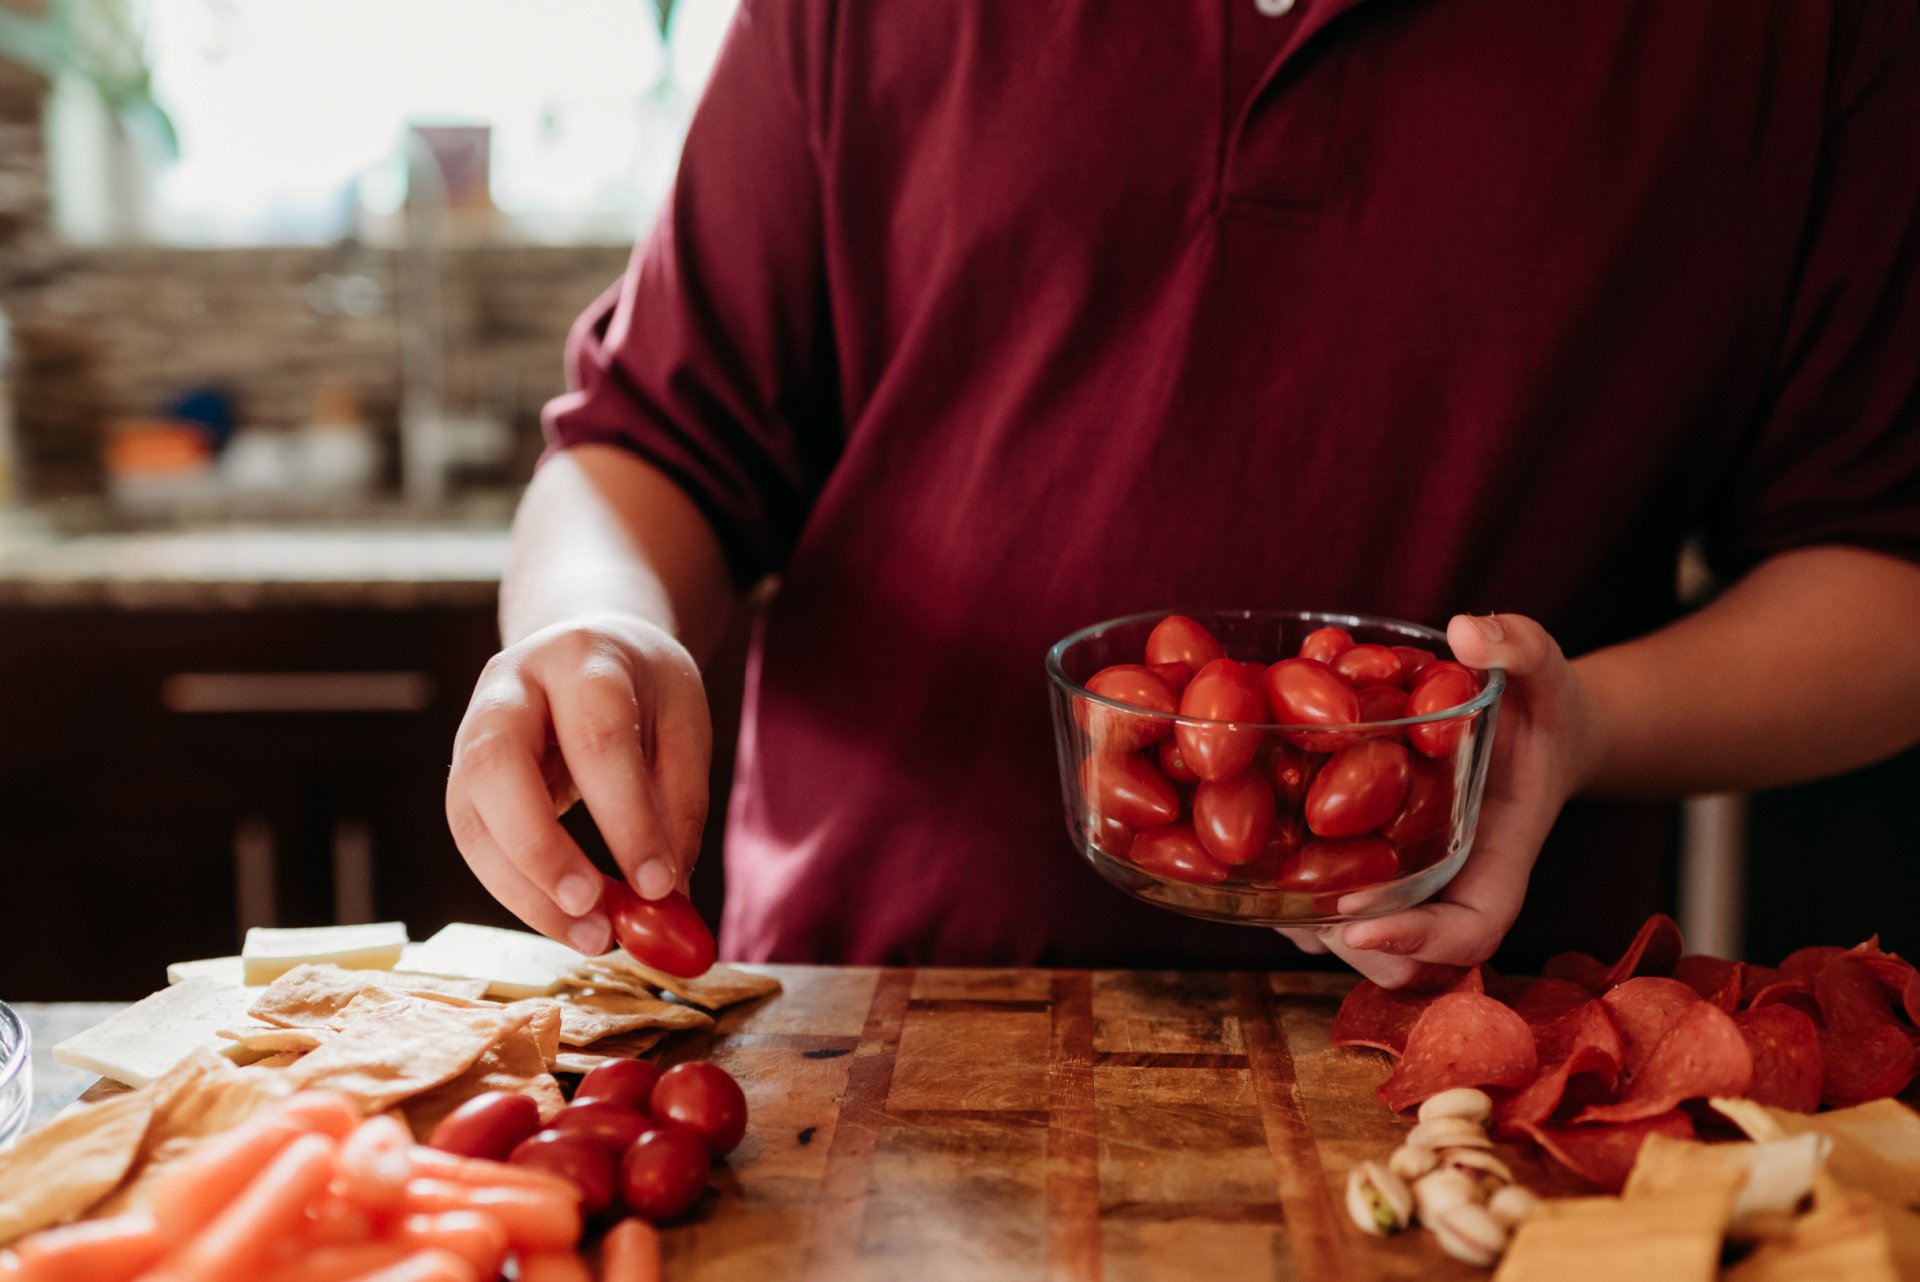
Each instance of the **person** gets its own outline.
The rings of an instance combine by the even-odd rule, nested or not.
[[[1920,735],[1920,373],[1920,28],[1911,2],[1495,5],[1464,0],[1226,0],[1115,9],[1084,0],[859,6],[838,0],[743,0],[690,129],[673,193],[623,280],[584,315],[569,340],[572,389],[547,409],[550,450],[520,505],[501,605],[505,648],[481,677],[453,752],[448,820],[473,873],[528,925],[592,953],[609,941],[591,868],[554,816],[582,798],[626,876],[648,898],[685,883],[706,815],[711,732],[698,665],[751,584],[780,577],[754,643],[727,834],[722,953],[735,958],[900,963],[1284,966],[1298,955],[1273,933],[1189,920],[1125,899],[1075,858],[1063,829],[1042,662],[1048,644],[1091,621],[1164,606],[1316,607],[1440,621],[1463,662],[1508,671],[1486,804],[1470,861],[1434,903],[1295,940],[1393,985],[1421,962],[1534,961],[1555,948],[1616,946],[1662,897],[1673,810],[1650,799],[1781,784],[1861,766]],[[1673,566],[1696,538],[1719,587],[1710,604],[1681,613]]]

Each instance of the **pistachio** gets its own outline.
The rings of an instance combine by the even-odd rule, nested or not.
[[[1454,1147],[1442,1151],[1437,1155],[1438,1165],[1442,1168],[1458,1169],[1488,1188],[1489,1192],[1514,1183],[1514,1178],[1510,1168],[1498,1157],[1487,1149],[1466,1147]]]
[[[1442,1091],[1423,1102],[1418,1109],[1418,1120],[1423,1123],[1445,1118],[1458,1118],[1478,1124],[1486,1121],[1491,1116],[1492,1100],[1486,1092],[1470,1087],[1461,1087]]]
[[[1412,1191],[1420,1222],[1431,1226],[1439,1216],[1456,1206],[1477,1201],[1479,1192],[1476,1182],[1458,1169],[1442,1168],[1425,1175],[1413,1183]]]
[[[1388,1168],[1404,1180],[1413,1181],[1433,1170],[1439,1163],[1438,1155],[1431,1149],[1406,1143],[1389,1155]]]
[[[1428,1223],[1444,1251],[1454,1258],[1474,1266],[1483,1267],[1492,1265],[1504,1251],[1509,1234],[1507,1229],[1494,1219],[1487,1208],[1471,1201],[1453,1206]]]
[[[1476,1123],[1460,1117],[1444,1117],[1420,1122],[1406,1136],[1405,1143],[1438,1151],[1456,1147],[1490,1148],[1491,1141],[1482,1127]]]
[[[1354,1223],[1365,1232],[1375,1236],[1386,1236],[1404,1229],[1411,1221],[1414,1202],[1413,1194],[1404,1181],[1383,1164],[1367,1160],[1350,1170],[1346,1192],[1347,1209]]]
[[[1493,1193],[1486,1207],[1496,1222],[1512,1230],[1529,1217],[1540,1205],[1540,1198],[1530,1190],[1520,1184],[1511,1184]]]

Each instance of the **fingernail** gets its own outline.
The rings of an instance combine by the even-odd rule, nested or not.
[[[564,875],[556,889],[556,903],[568,916],[581,917],[593,909],[598,901],[599,890],[595,882],[579,873]]]
[[[674,890],[677,879],[673,868],[663,860],[655,859],[647,862],[640,869],[636,879],[637,888],[642,897],[651,900],[663,898]]]
[[[1490,614],[1486,616],[1468,616],[1470,622],[1486,641],[1496,643],[1505,639],[1504,628],[1495,616]]]
[[[577,920],[567,931],[567,940],[573,948],[585,955],[594,956],[607,951],[609,940],[609,926],[603,918],[594,917]]]

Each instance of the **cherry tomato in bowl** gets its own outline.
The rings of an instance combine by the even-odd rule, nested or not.
[[[1199,724],[1183,719],[1173,729],[1183,761],[1203,780],[1225,780],[1239,774],[1251,764],[1265,737],[1258,724],[1266,719],[1267,707],[1259,686],[1247,665],[1223,657],[1198,670],[1179,700],[1180,717],[1200,719],[1210,723],[1253,723],[1249,724]]]
[[[1363,836],[1359,837],[1311,840],[1289,856],[1280,869],[1275,884],[1282,889],[1313,894],[1350,891],[1390,880],[1399,872],[1398,856],[1394,846],[1383,838]]]
[[[1077,711],[1097,748],[1117,753],[1134,751],[1164,739],[1173,731],[1171,719],[1123,711],[1089,699],[1083,700]],[[1177,706],[1175,693],[1161,677],[1142,665],[1122,664],[1105,668],[1086,681],[1086,688],[1091,694],[1149,712],[1173,714]]]
[[[1144,661],[1149,667],[1177,663],[1186,665],[1190,672],[1196,673],[1208,664],[1224,657],[1225,651],[1211,632],[1193,619],[1180,615],[1169,615],[1160,621],[1147,636],[1144,647]]]

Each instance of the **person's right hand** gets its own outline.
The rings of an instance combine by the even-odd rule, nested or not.
[[[711,730],[703,683],[691,654],[663,629],[633,615],[605,614],[569,620],[534,633],[495,656],[484,669],[456,739],[446,801],[449,826],[462,855],[487,890],[528,925],[589,955],[609,947],[610,924],[600,907],[602,877],[557,821],[576,801],[584,801],[626,879],[644,897],[655,900],[684,885],[697,855],[707,812]]]

